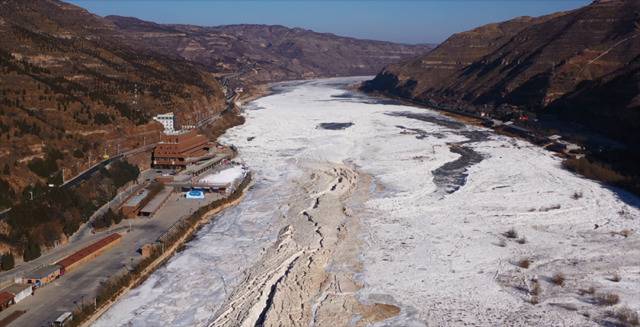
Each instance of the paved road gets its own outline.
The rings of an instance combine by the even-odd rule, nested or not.
[[[67,188],[72,187],[85,180],[89,178],[90,176],[101,168],[106,166],[112,162],[118,159],[123,158],[146,151],[148,151],[155,147],[157,143],[153,143],[147,145],[130,150],[119,154],[99,162],[90,167],[76,175],[63,183],[60,187]]]
[[[31,261],[18,264],[15,268],[9,271],[0,272],[0,285],[5,286],[11,283],[16,277],[20,277],[26,273],[42,266],[54,263],[63,258],[106,235],[106,232],[94,234],[91,227],[91,222],[93,218],[102,214],[107,210],[109,206],[117,206],[130,194],[138,189],[138,186],[135,185],[122,191],[108,203],[99,209],[91,216],[87,222],[81,225],[78,231],[71,236],[68,243],[45,252],[42,256]],[[153,179],[155,175],[155,170],[144,170],[138,179],[138,183],[141,185],[149,178]]]
[[[181,193],[174,193],[163,207],[151,218],[140,218],[131,220],[132,231],[128,232],[130,220],[125,220],[110,230],[94,235],[96,239],[114,231],[123,232],[123,237],[120,242],[97,258],[68,273],[52,283],[37,290],[34,296],[30,297],[0,313],[0,320],[18,309],[28,311],[9,325],[25,327],[36,326],[46,326],[63,312],[71,311],[83,302],[87,303],[91,302],[101,282],[141,259],[140,255],[136,252],[142,245],[153,242],[160,236],[172,225],[182,217],[186,216],[200,207],[218,198],[217,195],[207,194],[207,198],[203,200],[191,200],[181,197]],[[73,249],[81,247],[74,245]],[[55,256],[52,250],[51,257]]]

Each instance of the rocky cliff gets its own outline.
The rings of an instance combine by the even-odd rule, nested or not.
[[[519,18],[503,23],[487,25],[471,31],[454,35],[430,53],[415,60],[388,66],[366,87],[370,90],[380,91],[421,101],[448,102],[461,100],[472,105],[514,105],[533,112],[554,115],[566,121],[577,122],[606,135],[631,143],[640,141],[640,110],[638,96],[638,66],[640,58],[640,2],[628,0],[596,1],[578,10],[536,18]]]

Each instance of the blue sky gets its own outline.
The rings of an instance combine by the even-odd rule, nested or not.
[[[234,1],[212,0],[185,1],[165,0],[71,0],[67,2],[73,3],[101,16],[112,15],[131,16],[160,23],[173,23],[203,25],[207,26],[244,23],[265,24],[274,24],[311,29],[318,32],[327,32],[360,38],[384,40],[407,43],[440,43],[451,34],[469,29],[483,24],[505,20],[518,16],[538,16],[559,11],[574,9],[589,4],[590,0],[453,0],[416,0],[412,1],[354,0],[326,0],[306,1],[302,0],[272,1],[265,0],[259,1],[240,0]]]

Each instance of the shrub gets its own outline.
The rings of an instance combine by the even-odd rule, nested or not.
[[[577,200],[583,197],[583,193],[581,192],[574,192],[572,196],[572,199]]]
[[[16,195],[13,189],[9,183],[2,179],[0,179],[0,208],[6,208],[11,207],[16,198]]]
[[[523,268],[529,268],[530,264],[531,263],[529,259],[522,259],[517,262],[517,266]]]
[[[514,239],[518,238],[518,234],[516,230],[513,228],[510,229],[502,234],[504,236],[508,238]]]
[[[551,281],[554,284],[559,286],[563,286],[565,282],[565,275],[561,272],[557,272],[552,276]]]
[[[608,292],[604,293],[597,293],[594,298],[596,302],[600,305],[605,305],[609,306],[614,305],[618,303],[620,299],[618,295],[614,293]]]
[[[122,210],[120,210],[113,216],[113,220],[114,224],[118,224],[123,220],[124,216],[124,213],[123,215]]]
[[[113,118],[109,115],[104,113],[96,113],[93,117],[95,123],[99,125],[106,125],[111,123],[112,119]]]
[[[590,178],[608,183],[617,184],[625,182],[628,179],[610,167],[600,163],[591,161],[583,157],[578,159],[573,158],[565,160],[563,163],[564,167],[572,171],[580,174],[588,178]]]
[[[116,188],[120,188],[130,181],[134,180],[138,177],[140,172],[138,167],[129,163],[125,160],[120,160],[113,163],[109,169],[109,174],[113,180]]]
[[[613,315],[614,317],[623,323],[628,325],[635,326],[636,326],[640,325],[640,320],[638,314],[638,313],[626,306],[623,306],[615,311]]]
[[[624,229],[618,233],[620,234],[620,235],[626,238],[632,235],[633,233],[633,231],[629,229]]]
[[[592,286],[588,287],[590,288],[584,289],[580,289],[580,293],[581,295],[588,294],[593,295],[595,292],[596,291],[594,287]]]
[[[610,278],[608,278],[610,281],[615,282],[620,282],[621,280],[621,276],[616,272],[612,274]]]
[[[0,259],[0,268],[4,271],[14,268],[15,262],[13,254],[9,252],[2,255]]]
[[[75,158],[83,158],[85,154],[84,153],[80,148],[78,148],[74,150],[72,154]]]
[[[23,254],[23,259],[25,262],[33,260],[41,256],[41,249],[39,244],[33,242],[29,242],[26,247]]]
[[[44,159],[38,158],[32,160],[27,164],[28,168],[39,176],[44,178],[48,177],[54,173],[58,171],[59,168],[57,164],[57,160],[63,159],[64,155],[59,150],[52,148],[45,149],[45,154]]]
[[[531,288],[529,292],[532,295],[538,296],[541,292],[541,288],[539,282],[536,280],[535,279],[532,283]]]
[[[539,303],[539,299],[538,296],[534,295],[532,295],[529,300],[530,303],[534,305],[538,304]]]
[[[101,216],[94,219],[93,223],[92,224],[93,228],[98,229],[106,228],[111,226],[113,223],[115,215],[116,216],[114,212],[113,212],[110,207],[107,212]]]
[[[36,158],[31,160],[27,165],[30,170],[36,174],[41,177],[47,177],[54,172],[58,170],[57,162],[48,160],[44,160],[40,158]]]

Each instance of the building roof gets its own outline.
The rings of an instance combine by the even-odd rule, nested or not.
[[[172,191],[172,189],[164,186],[163,190],[151,199],[140,211],[141,212],[153,213],[159,209],[164,203],[167,198],[171,195]]]
[[[15,295],[20,293],[27,289],[31,289],[33,287],[29,284],[13,284],[1,290],[0,292],[5,292],[10,293]]]
[[[14,299],[14,295],[10,293],[6,292],[0,292],[0,305],[4,305],[9,303]]]
[[[227,158],[227,154],[217,153],[215,156],[209,159],[194,164],[189,166],[183,171],[182,170],[181,174],[191,174],[198,171],[210,166],[214,165],[223,160]]]
[[[145,189],[143,189],[130,198],[128,200],[124,205],[124,206],[133,207],[137,207],[140,203],[142,200],[146,198],[149,192],[149,190]]]
[[[115,233],[103,238],[80,250],[57,262],[57,264],[64,268],[68,267],[79,261],[93,253],[103,248],[107,245],[115,241],[120,239],[122,236],[118,233]]]
[[[228,185],[240,179],[245,176],[245,171],[242,166],[236,165],[222,170],[216,173],[208,175],[200,179],[200,182],[206,184],[217,186],[223,186]]]
[[[56,265],[46,265],[48,266],[44,266],[32,271],[26,275],[27,278],[36,279],[41,279],[49,276],[57,271],[59,271],[60,267]]]

